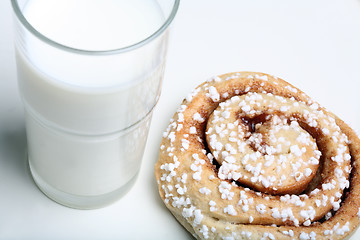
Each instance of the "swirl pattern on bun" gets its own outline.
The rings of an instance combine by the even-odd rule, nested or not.
[[[198,239],[344,239],[354,232],[360,222],[360,181],[359,177],[360,149],[360,140],[352,129],[336,116],[326,110],[301,91],[283,80],[267,74],[252,72],[237,72],[214,77],[203,83],[187,96],[171,120],[162,140],[159,158],[154,169],[161,197],[169,209],[179,222]]]

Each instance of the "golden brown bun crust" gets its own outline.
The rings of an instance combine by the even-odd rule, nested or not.
[[[320,106],[301,91],[283,80],[264,73],[248,72],[237,72],[214,77],[197,87],[184,101],[173,117],[161,143],[159,159],[155,167],[155,174],[159,187],[160,195],[166,205],[180,223],[198,239],[346,239],[355,231],[360,222],[360,181],[359,177],[360,149],[360,140],[354,131],[340,119]]]

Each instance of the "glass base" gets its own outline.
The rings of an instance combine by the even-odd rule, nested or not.
[[[138,173],[123,186],[116,190],[112,192],[106,194],[93,196],[87,196],[75,195],[64,192],[57,189],[50,185],[41,178],[31,166],[30,161],[28,161],[30,170],[34,181],[38,187],[47,197],[56,202],[67,207],[78,209],[94,209],[104,207],[114,202],[119,199],[127,193],[133,186],[137,179]]]

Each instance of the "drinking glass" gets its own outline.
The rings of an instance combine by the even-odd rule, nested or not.
[[[70,207],[82,209],[100,208],[118,199],[128,191],[135,181],[139,171],[154,107],[159,99],[164,70],[169,31],[169,27],[177,12],[179,0],[152,0],[153,6],[147,8],[144,3],[138,8],[134,8],[130,11],[144,11],[138,16],[145,16],[150,11],[156,11],[151,14],[161,20],[155,30],[138,40],[117,48],[101,43],[112,36],[103,39],[101,34],[96,32],[108,27],[108,23],[96,28],[84,23],[89,32],[100,39],[95,48],[87,44],[87,41],[76,43],[57,41],[56,37],[38,28],[29,18],[26,11],[35,0],[11,0],[14,14],[15,42],[19,91],[24,105],[28,148],[28,158],[31,173],[35,182],[42,192],[57,202]],[[51,31],[58,30],[53,19],[41,19],[41,15],[36,15],[40,23],[47,23]],[[111,21],[110,25],[115,35],[118,30],[117,26],[121,22]],[[116,0],[95,0],[100,7]],[[99,10],[99,14],[91,17],[100,19],[95,24],[102,24],[101,19],[104,13]],[[69,1],[66,9],[70,9],[79,0]],[[147,29],[138,29],[130,24],[130,30],[140,32]],[[72,35],[58,34],[66,40],[71,39]],[[149,17],[145,22],[152,22],[154,17]],[[125,37],[128,33],[117,33]],[[81,29],[75,33],[81,35]],[[128,3],[134,1],[122,0]],[[83,14],[80,7],[79,14]],[[84,0],[82,4],[88,4]]]

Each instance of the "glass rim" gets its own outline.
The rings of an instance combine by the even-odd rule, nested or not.
[[[42,41],[57,48],[70,52],[74,53],[90,55],[109,55],[128,52],[136,49],[147,44],[160,35],[167,29],[173,20],[177,12],[179,6],[180,0],[174,0],[174,5],[173,3],[172,9],[169,15],[162,25],[153,33],[140,41],[136,42],[133,44],[124,47],[106,50],[88,50],[70,47],[57,42],[47,37],[35,29],[27,20],[20,9],[18,2],[18,0],[11,0],[12,7],[14,12],[18,19],[28,31],[29,31],[36,37]]]

